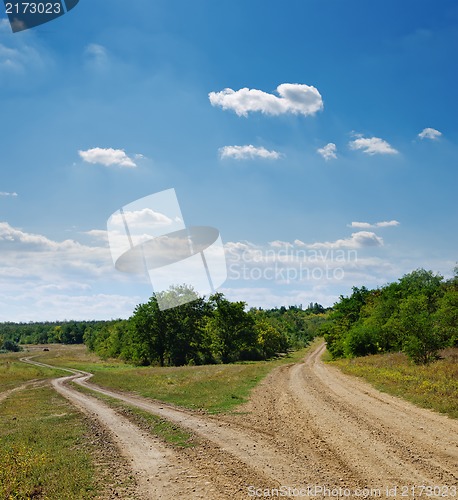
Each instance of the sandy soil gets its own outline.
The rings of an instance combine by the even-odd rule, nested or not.
[[[274,370],[253,392],[249,402],[232,415],[208,416],[130,394],[103,389],[88,382],[91,374],[79,373],[53,381],[56,389],[86,412],[90,412],[112,433],[115,441],[129,461],[138,479],[140,498],[254,498],[255,489],[263,490],[282,487],[303,489],[303,496],[330,497],[321,488],[340,489],[341,497],[362,495],[364,488],[373,489],[372,496],[387,498],[387,487],[392,496],[416,498],[429,495],[424,486],[442,487],[438,496],[453,498],[453,488],[458,482],[458,421],[414,406],[400,399],[383,394],[360,380],[346,375],[319,361],[325,346],[321,345],[306,356],[302,363],[286,365]],[[84,395],[64,384],[71,379],[87,387],[163,417],[193,432],[199,439],[199,445],[192,449],[179,450],[168,447],[95,398]]]

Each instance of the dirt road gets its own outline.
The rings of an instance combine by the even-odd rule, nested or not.
[[[88,382],[90,375],[82,372],[54,381],[57,390],[86,411],[92,412],[113,434],[118,445],[131,460],[132,468],[137,471],[144,498],[249,498],[260,492],[266,497],[266,490],[279,487],[303,489],[303,496],[326,497],[337,492],[342,496],[359,496],[413,498],[429,495],[425,486],[438,486],[433,496],[458,498],[455,488],[458,482],[458,422],[379,392],[360,380],[345,375],[319,360],[325,346],[321,345],[307,355],[302,363],[286,365],[275,370],[255,389],[249,402],[234,415],[220,416],[207,416],[129,394],[104,389]],[[81,394],[65,385],[69,378],[99,393],[114,397],[174,422],[199,436],[200,445],[194,449],[180,451],[169,449],[98,400]]]

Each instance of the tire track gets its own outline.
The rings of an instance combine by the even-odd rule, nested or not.
[[[323,343],[307,354],[302,363],[285,365],[274,370],[253,392],[249,402],[240,408],[239,414],[231,415],[208,416],[135,395],[100,387],[88,381],[92,374],[81,372],[70,378],[80,385],[99,393],[117,399],[166,419],[194,433],[205,440],[205,451],[210,457],[188,453],[187,460],[204,473],[212,475],[214,484],[227,485],[228,478],[222,476],[239,468],[242,479],[230,498],[247,498],[247,484],[262,488],[274,488],[282,485],[300,488],[316,485],[331,488],[374,488],[383,491],[394,486],[456,486],[458,476],[458,422],[447,417],[417,407],[403,400],[381,393],[357,378],[345,375],[334,367],[324,364],[320,359],[325,347]],[[222,467],[215,467],[215,461],[220,463]]]

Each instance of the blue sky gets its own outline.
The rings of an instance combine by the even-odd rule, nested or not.
[[[261,0],[234,0],[230,2],[174,0],[81,0],[77,7],[57,20],[28,31],[13,34],[3,12],[0,16],[0,255],[0,319],[17,321],[127,317],[138,303],[147,300],[152,290],[149,281],[114,270],[105,233],[108,216],[131,201],[174,187],[186,224],[218,227],[227,252],[228,279],[221,289],[229,298],[264,307],[315,302],[330,305],[354,286],[381,286],[420,266],[450,276],[457,261],[457,214],[458,102],[456,97],[458,30],[458,6],[455,0],[428,1],[299,0],[277,3]]]

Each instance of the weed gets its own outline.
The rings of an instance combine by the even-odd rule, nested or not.
[[[415,365],[403,353],[396,353],[376,355],[350,359],[341,359],[330,362],[346,373],[364,378],[378,389],[396,396],[402,397],[420,406],[444,413],[458,419],[458,349],[451,348],[441,352],[441,359],[429,365]]]

